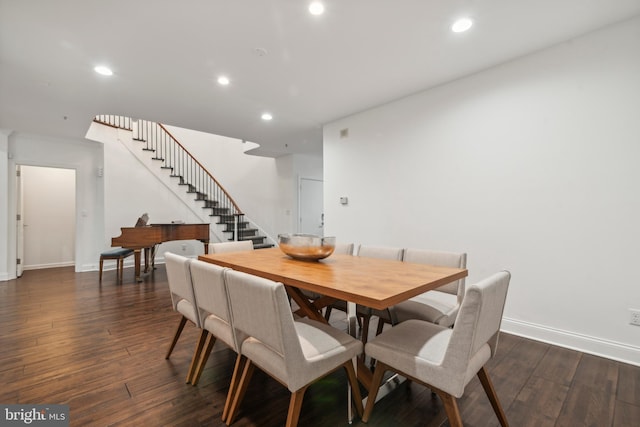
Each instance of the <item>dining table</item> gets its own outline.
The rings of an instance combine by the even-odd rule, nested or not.
[[[295,314],[328,323],[322,314],[322,309],[338,300],[347,301],[347,330],[352,336],[356,337],[356,304],[374,309],[383,310],[418,295],[463,278],[469,275],[467,269],[436,266],[393,260],[363,257],[344,254],[333,254],[326,258],[318,260],[302,260],[293,258],[287,255],[277,247],[249,251],[207,254],[198,256],[200,260],[283,283],[289,296],[295,301],[298,308]],[[358,379],[368,390],[371,384],[372,372],[359,357],[356,363]],[[320,295],[320,298],[310,298],[309,295]]]

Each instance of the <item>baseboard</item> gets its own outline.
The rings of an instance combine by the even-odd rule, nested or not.
[[[55,263],[43,264],[24,266],[24,271],[30,270],[34,270],[52,268],[64,267],[75,266],[75,262],[71,261],[72,262],[65,262]]]
[[[0,273],[0,282],[2,281],[6,281],[11,280],[16,278],[14,274],[13,277],[7,273]]]
[[[501,330],[504,332],[563,347],[606,358],[637,366],[640,366],[640,347],[616,342],[594,337],[557,329],[509,318],[503,318],[501,326]]]

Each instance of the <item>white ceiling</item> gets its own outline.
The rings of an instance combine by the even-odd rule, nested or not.
[[[307,12],[308,0],[0,0],[0,128],[30,133],[83,138],[95,114],[119,114],[260,143],[258,154],[275,156],[287,153],[321,153],[322,124],[484,69],[602,27],[640,14],[640,0],[325,0],[325,15],[313,16]],[[463,14],[472,18],[476,24],[468,33],[454,34],[448,29],[452,22]],[[116,73],[109,78],[95,74],[93,67],[99,64],[109,65]],[[224,88],[215,83],[219,74],[228,74],[232,84]],[[272,112],[274,119],[267,123],[259,118],[263,111]]]

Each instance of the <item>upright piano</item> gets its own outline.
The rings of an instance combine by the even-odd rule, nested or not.
[[[204,252],[208,254],[209,232],[209,224],[194,224],[171,223],[167,224],[153,224],[145,226],[131,227],[122,227],[120,236],[112,238],[112,247],[122,247],[134,250],[135,262],[135,276],[137,281],[141,281],[141,254],[144,249],[145,256],[145,266],[144,273],[148,272],[151,264],[152,269],[154,265],[155,253],[158,245],[166,241],[183,240],[200,240],[204,245]]]

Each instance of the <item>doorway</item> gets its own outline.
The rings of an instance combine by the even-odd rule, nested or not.
[[[324,236],[324,220],[323,197],[323,180],[307,178],[300,178],[299,187],[298,232],[301,233]]]
[[[75,266],[76,212],[76,170],[70,169],[22,165],[17,165],[17,209],[19,210],[17,218],[17,276],[24,270],[68,266]]]

